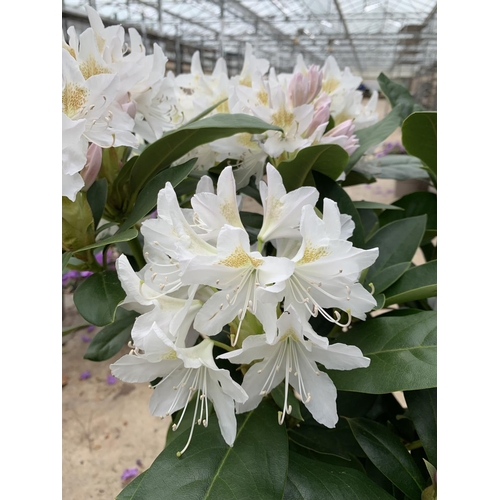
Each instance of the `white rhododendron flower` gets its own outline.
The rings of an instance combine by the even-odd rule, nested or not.
[[[279,335],[270,345],[264,335],[249,336],[243,343],[242,349],[218,356],[234,362],[247,364],[257,360],[261,360],[251,366],[245,375],[242,386],[249,396],[247,402],[237,405],[237,412],[242,413],[256,408],[264,396],[269,394],[280,382],[285,381],[285,396],[283,410],[279,420],[282,424],[286,414],[290,414],[292,409],[287,400],[288,384],[293,388],[316,421],[330,428],[334,427],[338,420],[336,408],[336,389],[329,376],[319,370],[316,363],[320,363],[328,369],[347,370],[369,366],[370,362],[357,347],[340,344],[334,344],[327,347],[323,344],[317,345],[314,336],[310,336],[311,327],[306,328],[293,307],[289,307],[280,317],[278,323]]]
[[[188,443],[192,438],[194,422],[208,422],[207,398],[213,401],[224,438],[229,445],[234,441],[236,429],[234,402],[240,412],[255,408],[263,397],[283,380],[292,386],[317,421],[332,428],[337,421],[335,388],[327,375],[317,370],[316,361],[329,369],[350,369],[367,366],[369,362],[356,347],[337,344],[329,345],[328,339],[317,334],[309,323],[310,317],[321,314],[330,321],[347,327],[352,316],[363,320],[376,302],[358,281],[361,271],[372,264],[378,255],[378,249],[358,250],[348,241],[355,227],[350,217],[340,213],[336,202],[324,199],[322,219],[316,214],[314,207],[320,195],[314,187],[302,187],[287,194],[279,171],[268,163],[267,182],[260,185],[264,211],[263,223],[258,236],[257,251],[253,249],[239,213],[239,204],[232,167],[226,167],[219,176],[216,188],[208,176],[202,176],[191,200],[192,209],[181,209],[170,182],[158,194],[157,217],[143,221],[142,228],[146,265],[136,273],[124,255],[115,262],[118,275],[126,296],[120,306],[139,313],[132,328],[133,352],[112,364],[112,373],[126,382],[142,382],[162,378],[156,385],[150,406],[152,414],[163,416],[184,408],[180,421],[191,397],[196,397],[196,408]],[[214,344],[231,352],[219,357],[246,364],[256,361],[246,373],[242,389],[232,381],[229,372],[219,369],[211,356]],[[229,325],[228,344],[206,338],[219,335]],[[348,323],[341,323],[339,310],[348,313]],[[291,410],[285,401],[281,422]]]
[[[235,439],[237,426],[233,402],[243,403],[248,397],[244,390],[232,380],[228,371],[218,368],[213,359],[213,342],[206,339],[196,346],[188,348],[177,347],[168,336],[157,325],[153,325],[149,335],[156,337],[150,344],[155,346],[150,352],[137,348],[111,365],[112,374],[123,381],[135,383],[148,382],[160,377],[163,379],[154,386],[154,391],[150,401],[151,414],[157,416],[168,416],[179,410],[183,411],[177,423],[171,428],[174,432],[182,421],[189,402],[195,398],[195,408],[188,441],[178,455],[182,455],[188,447],[192,437],[195,423],[207,427],[209,423],[208,400],[213,403],[222,435],[227,444],[232,446]],[[156,354],[156,358],[150,359],[148,354]]]

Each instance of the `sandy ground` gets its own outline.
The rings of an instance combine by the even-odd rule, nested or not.
[[[121,480],[123,470],[137,468],[139,472],[149,467],[163,447],[169,422],[150,416],[148,408],[148,401],[151,393],[146,384],[128,384],[117,380],[114,385],[108,384],[109,364],[128,352],[127,347],[109,361],[98,363],[82,359],[88,345],[81,336],[93,337],[98,329],[91,333],[84,330],[76,331],[63,346],[62,352],[63,382],[67,382],[63,389],[62,427],[63,451],[63,500],[114,499],[126,483]],[[72,303],[71,296],[65,295],[66,315],[63,325],[78,324],[82,322]],[[90,371],[91,377],[80,381],[80,374]]]
[[[63,425],[63,500],[114,499],[126,483],[120,479],[125,469],[137,468],[140,472],[149,466],[163,448],[169,421],[151,417],[148,410],[148,401],[151,393],[146,384],[127,384],[117,380],[114,385],[108,385],[109,364],[128,352],[127,348],[107,362],[97,363],[82,359],[88,344],[82,340],[82,335],[94,336],[97,330],[91,333],[81,330],[65,338],[62,357],[63,375],[63,407],[62,411]],[[416,188],[412,183],[397,183],[391,180],[381,180],[373,184],[346,188],[353,200],[366,200],[390,203]],[[66,306],[65,326],[78,324],[82,322],[72,303],[71,296],[65,296]],[[380,119],[386,114],[389,108],[386,100],[379,102]],[[387,141],[401,140],[399,129]],[[80,381],[80,375],[88,370],[92,377]]]

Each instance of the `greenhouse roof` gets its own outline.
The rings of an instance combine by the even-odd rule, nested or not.
[[[308,64],[322,64],[328,54],[334,55],[341,67],[349,66],[353,72],[366,78],[374,78],[381,70],[393,77],[412,77],[422,69],[430,66],[436,62],[436,0],[90,0],[63,0],[63,14],[85,15],[84,5],[89,4],[95,7],[105,22],[139,27],[143,35],[152,33],[160,37],[180,40],[193,46],[213,50],[226,57],[230,54],[243,56],[246,42],[251,43],[257,56],[265,57],[278,69],[291,70],[300,52]]]

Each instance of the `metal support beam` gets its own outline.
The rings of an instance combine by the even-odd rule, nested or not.
[[[334,0],[335,5],[338,12],[345,31],[345,35],[349,42],[352,48],[352,51],[359,71],[362,75],[362,66],[359,60],[359,59],[354,43],[352,39],[340,6],[338,0]]]

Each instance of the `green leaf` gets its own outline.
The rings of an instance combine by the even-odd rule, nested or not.
[[[174,440],[170,441],[146,473],[141,475],[122,491],[116,500],[165,500],[166,497],[177,500],[211,499],[216,500],[265,500],[282,498],[286,479],[288,459],[288,443],[285,427],[278,424],[276,408],[272,402],[263,401],[257,409],[238,416],[238,427],[236,439],[233,447],[229,447],[221,436],[216,415],[211,415],[208,427],[196,427],[190,446],[180,459],[175,454],[188,439],[189,429]]]
[[[312,460],[326,463],[328,465],[352,468],[360,471],[364,473],[364,469],[359,459],[352,455],[351,454],[349,459],[345,459],[334,455],[321,454],[296,444],[292,441],[289,441],[289,451],[299,454]]]
[[[416,112],[407,117],[402,126],[402,142],[407,152],[423,161],[432,171],[437,176],[437,112]]]
[[[358,169],[360,165],[371,170],[376,177],[380,179],[409,180],[423,180],[428,181],[429,177],[428,173],[420,160],[412,156],[405,154],[390,154],[383,157],[366,160],[361,161],[356,168]]]
[[[428,389],[424,390],[410,391],[405,392],[405,399],[407,403],[411,418],[414,424],[425,451],[429,460],[433,464],[437,464],[437,389]]]
[[[222,104],[228,100],[228,98],[224,98],[218,102],[208,108],[196,116],[185,124],[186,125],[196,122],[205,117],[209,114],[215,109]]]
[[[365,283],[374,282],[378,274],[385,269],[398,264],[411,262],[420,244],[425,230],[426,222],[426,216],[406,218],[387,225],[378,230],[367,242],[366,248],[379,248],[379,255],[374,264],[370,267],[366,277]]]
[[[329,198],[335,201],[338,205],[340,213],[351,215],[352,218],[355,225],[353,235],[350,239],[355,247],[364,248],[364,243],[365,239],[363,230],[363,226],[359,214],[352,201],[349,195],[344,191],[340,185],[326,176],[318,172],[314,172],[314,178],[320,195],[317,206],[320,211],[323,209],[323,198]]]
[[[102,179],[96,180],[88,190],[87,193],[87,200],[89,204],[92,211],[94,222],[94,227],[97,228],[103,214],[106,203],[108,187],[108,181],[104,178]]]
[[[425,299],[437,295],[437,261],[436,260],[414,267],[406,271],[397,282],[385,290],[386,300],[386,305],[390,305],[400,303]]]
[[[291,452],[286,486],[283,498],[287,500],[318,500],[323,499],[346,500],[395,500],[391,496],[360,472],[351,468],[340,467],[309,459],[297,453]]]
[[[374,465],[399,489],[412,500],[420,500],[421,494],[426,485],[422,475],[408,452],[400,440],[385,426],[365,418],[347,419],[351,429],[358,442]]]
[[[160,172],[146,184],[139,194],[131,212],[118,231],[118,233],[123,232],[138,222],[154,209],[157,204],[158,192],[164,188],[166,183],[170,182],[174,188],[184,180],[194,168],[197,159],[194,158],[180,165],[166,169]]]
[[[138,231],[134,227],[120,233],[119,231],[113,235],[107,238],[98,241],[92,244],[82,248],[77,251],[81,251],[98,248],[113,244],[132,240],[137,237]]]
[[[437,231],[437,197],[435,193],[423,191],[419,191],[410,193],[395,201],[393,205],[404,209],[404,213],[394,211],[390,212],[386,211],[380,215],[380,222],[382,226],[394,221],[409,217],[413,217],[423,215],[427,215],[427,219],[426,230]]]
[[[197,146],[240,133],[249,133],[256,134],[271,130],[282,131],[279,127],[267,123],[253,116],[242,114],[218,114],[213,116],[185,125],[166,134],[160,139],[148,146],[142,153],[134,164],[130,177],[131,190],[133,199],[147,182],[161,170],[186,154]]]
[[[375,202],[361,200],[363,201],[354,201],[353,203],[357,210],[367,209],[380,210],[393,210],[400,211],[404,210],[403,208],[393,205]]]
[[[376,146],[382,142],[393,133],[396,128],[400,126],[402,122],[401,113],[401,107],[398,105],[388,114],[381,120],[372,126],[364,128],[355,132],[359,142],[359,147],[352,154],[345,170],[346,174],[350,172],[366,151],[370,148]]]
[[[362,223],[365,236],[365,239],[368,239],[375,231],[379,229],[379,225],[377,213],[373,210],[369,209],[362,209],[358,211]]]
[[[294,395],[293,390],[292,391],[288,385],[287,390],[288,390],[287,401],[287,406],[291,405],[292,409],[291,416],[298,420],[303,421],[303,419],[300,410],[300,404]],[[283,409],[284,405],[285,395],[285,390],[284,385],[285,384],[281,383],[270,392],[275,402],[279,408]]]
[[[389,79],[384,73],[381,73],[377,79],[381,89],[390,102],[392,109],[399,105],[401,116],[403,119],[415,111],[419,110],[423,110],[422,106],[416,103],[415,100],[406,87]]]
[[[91,341],[83,358],[93,361],[104,361],[114,356],[126,344],[130,337],[130,335],[135,319],[139,315],[136,312],[117,309],[115,321],[98,332]]]
[[[82,317],[90,323],[99,326],[104,326],[110,323],[114,320],[116,308],[126,295],[122,288],[116,271],[104,271],[104,272],[91,275],[77,288],[74,294],[74,301],[75,305]]]
[[[383,291],[385,296],[385,290],[398,280],[407,270],[410,266],[411,262],[405,262],[397,264],[385,268],[375,275],[371,281],[377,295]],[[384,304],[387,304],[387,299],[386,299]]]
[[[62,257],[62,271],[63,273],[72,256],[72,252],[66,251],[68,252],[63,252]]]
[[[338,178],[343,171],[349,159],[349,155],[341,146],[333,144],[324,144],[307,147],[299,151],[297,155],[294,159],[288,161],[284,161],[279,164],[278,170],[282,176],[285,187],[288,192],[303,186],[306,179],[310,171],[314,170],[327,176],[334,181]]]
[[[327,372],[339,390],[377,394],[383,394],[391,392],[423,389],[436,387],[437,383],[436,363],[437,359],[436,330],[436,313],[432,311],[422,311],[417,313],[401,316],[380,316],[363,323],[357,323],[353,328],[339,336],[337,341],[356,346],[371,360],[369,368],[358,369],[347,372],[331,370]]]

